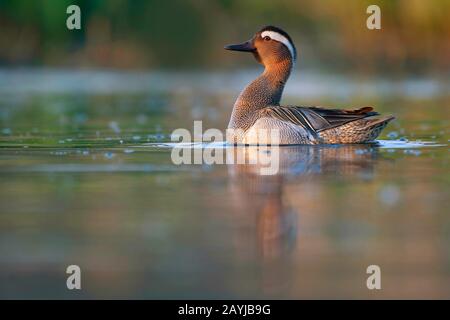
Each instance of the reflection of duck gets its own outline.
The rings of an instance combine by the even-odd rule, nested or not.
[[[349,175],[358,174],[370,175],[373,169],[373,164],[377,156],[377,150],[374,145],[366,144],[355,144],[351,145],[333,145],[311,146],[302,145],[275,147],[261,146],[262,147],[252,146],[233,147],[233,159],[241,159],[245,160],[245,164],[238,164],[230,167],[232,175],[240,174],[258,176],[264,171],[262,169],[271,166],[266,159],[262,162],[260,153],[271,153],[271,160],[279,162],[277,167],[278,173],[274,176],[289,177],[301,175],[301,176],[331,172],[335,174]]]
[[[228,139],[231,143],[264,144],[323,144],[346,143],[359,143],[373,141],[393,117],[389,116],[378,118],[373,118],[378,114],[370,107],[366,107],[355,110],[348,110],[328,109],[317,107],[280,106],[280,101],[285,84],[288,79],[297,56],[295,47],[289,35],[278,27],[269,26],[262,29],[250,40],[242,44],[225,46],[227,50],[252,52],[256,58],[265,68],[264,72],[243,90],[235,103],[228,128],[230,129]],[[267,137],[267,132],[274,129],[278,129],[279,137]]]
[[[248,229],[255,229],[258,250],[261,254],[264,292],[268,294],[278,294],[286,289],[289,285],[290,273],[295,272],[290,261],[292,257],[291,252],[296,249],[298,228],[312,223],[308,220],[321,219],[307,214],[309,209],[320,204],[315,203],[322,198],[321,177],[332,175],[347,177],[360,177],[365,179],[372,175],[377,155],[377,149],[369,145],[344,145],[340,146],[296,146],[279,148],[279,172],[274,175],[261,175],[260,167],[267,164],[247,164],[260,159],[256,156],[259,147],[235,147],[235,153],[242,153],[246,164],[228,166],[231,180],[230,185],[232,197],[232,202],[239,214],[236,221],[237,225],[246,224]],[[249,239],[243,240],[238,238],[239,247],[249,245]],[[241,233],[239,237],[248,237],[248,233]]]

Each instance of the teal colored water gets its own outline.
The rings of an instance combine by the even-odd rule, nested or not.
[[[233,102],[240,89],[255,73],[251,71],[238,74],[220,73],[156,73],[76,72],[53,70],[2,70],[0,74],[0,298],[450,298],[450,220],[448,212],[450,195],[449,150],[449,96],[441,80],[365,80],[313,74],[295,75],[286,90],[285,104],[317,104],[344,107],[372,105],[383,114],[394,114],[398,118],[384,130],[378,142],[370,145],[282,147],[280,151],[280,169],[276,175],[261,176],[259,164],[175,165],[170,157],[175,146],[169,136],[176,127],[192,130],[194,120],[203,120],[204,129],[226,127]],[[66,290],[66,266],[78,264],[82,271],[82,290],[77,292]],[[382,273],[382,291],[369,291],[366,286],[366,267],[379,265]],[[218,143],[186,145],[186,149],[225,148]],[[243,150],[245,160],[260,152],[257,147]]]

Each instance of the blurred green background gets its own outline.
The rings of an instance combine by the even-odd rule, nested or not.
[[[0,65],[13,66],[91,67],[133,69],[154,68],[224,68],[236,63],[235,56],[225,53],[222,49],[224,44],[247,39],[262,26],[272,24],[285,28],[292,36],[299,50],[301,66],[371,74],[401,73],[424,74],[448,73],[450,61],[450,26],[449,22],[450,0],[371,0],[367,1],[355,0],[346,1],[334,0],[317,1],[313,0],[285,0],[277,1],[255,0],[221,0],[217,1],[195,0],[148,1],[104,0],[37,0],[0,0]],[[80,5],[82,13],[82,30],[69,31],[66,27],[66,8],[71,4]],[[366,8],[371,4],[378,4],[382,9],[382,30],[367,30],[366,25]],[[247,64],[255,63],[250,59],[241,58],[240,63]]]

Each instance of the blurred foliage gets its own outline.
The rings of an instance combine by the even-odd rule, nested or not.
[[[172,0],[168,1],[146,0],[127,1],[123,0],[0,0],[0,65],[15,66],[19,65],[48,66],[134,68],[175,68],[224,67],[236,62],[236,57],[221,50],[224,44],[247,39],[263,25],[274,24],[285,28],[293,37],[300,52],[301,64],[314,67],[348,69],[369,73],[392,72],[435,73],[449,73],[450,27],[448,20],[450,0],[352,0],[343,2],[339,0],[286,0],[276,1],[254,0]],[[66,8],[71,4],[79,4],[82,14],[82,30],[69,31],[66,27]],[[366,25],[366,7],[371,4],[380,5],[382,13],[382,30],[367,30]],[[250,59],[242,58],[243,63],[254,63]]]

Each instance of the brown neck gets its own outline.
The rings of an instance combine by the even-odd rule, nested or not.
[[[271,93],[275,101],[276,99],[276,105],[278,105],[281,99],[281,96],[285,85],[290,75],[293,65],[292,61],[290,59],[286,59],[280,62],[266,66],[263,74],[268,80],[270,84]]]
[[[248,129],[247,126],[251,125],[257,115],[256,111],[265,107],[270,106],[279,105],[285,84],[290,75],[293,64],[290,59],[286,59],[274,64],[266,65],[263,73],[259,76],[244,89],[239,96],[234,105],[228,128],[243,128],[244,130]]]

